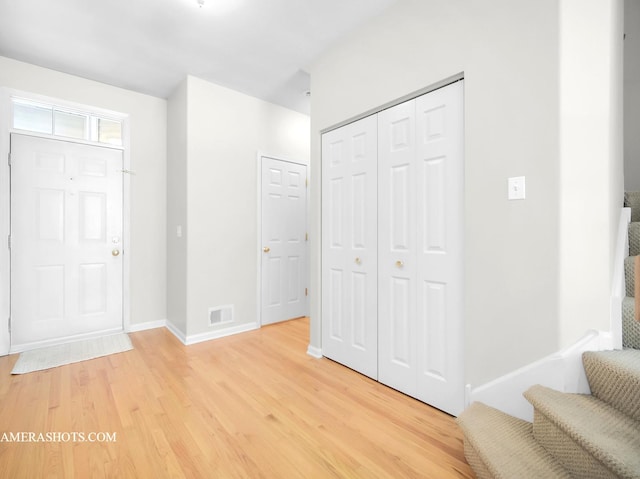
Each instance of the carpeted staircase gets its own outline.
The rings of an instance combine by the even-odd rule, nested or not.
[[[640,255],[640,192],[625,193],[625,206],[631,208],[631,222],[629,225],[629,257],[625,259],[625,273],[626,295],[623,301],[622,309],[623,347],[640,349],[640,322],[635,320],[635,284],[634,277],[635,265],[638,261],[637,257]]]
[[[640,254],[640,192],[625,194],[625,206],[632,207],[632,222],[629,229],[630,257],[625,262],[625,275],[627,294],[623,306],[623,350],[592,352],[584,352],[582,360],[591,391],[591,395],[563,393],[540,385],[531,386],[523,395],[534,407],[533,423],[516,418],[476,401],[459,416],[458,422],[463,431],[465,456],[479,479],[500,478],[508,479],[599,478],[611,478],[640,479],[640,324],[634,318],[634,257]]]

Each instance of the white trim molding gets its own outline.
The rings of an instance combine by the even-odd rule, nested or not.
[[[131,333],[143,331],[160,328],[167,327],[168,330],[167,321],[166,319],[161,319],[163,320],[150,321],[142,323],[129,324],[128,329],[127,327],[124,332]]]
[[[613,338],[611,333],[592,330],[586,333],[579,341],[565,349],[478,387],[467,385],[466,406],[475,401],[479,401],[513,416],[531,422],[533,418],[533,409],[530,403],[523,397],[523,393],[532,385],[539,384],[563,392],[589,394],[590,390],[582,362],[582,353],[586,351],[596,351],[613,349]]]
[[[308,346],[307,353],[308,355],[313,357],[319,359],[323,358],[322,349],[311,345],[310,343]]]
[[[181,343],[186,344],[186,335],[177,327],[169,320],[166,320],[166,327]]]
[[[167,320],[166,323],[166,328],[186,346],[195,344],[228,336],[259,329],[260,327],[258,322],[247,323],[233,326],[205,333],[193,335],[184,335],[177,327]]]
[[[224,337],[250,331],[255,330],[260,328],[260,324],[257,322],[252,322],[229,327],[205,333],[193,335],[187,335],[184,342],[186,346]]]

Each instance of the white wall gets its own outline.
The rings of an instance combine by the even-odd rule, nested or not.
[[[312,66],[312,262],[311,347],[321,347],[320,300],[320,131],[458,73],[465,72],[465,358],[467,382],[477,386],[556,351],[578,329],[573,341],[577,341],[587,329],[608,324],[608,309],[603,319],[600,306],[609,300],[609,187],[597,193],[604,206],[588,212],[581,208],[574,212],[602,228],[576,240],[591,252],[588,258],[604,258],[597,266],[598,273],[605,271],[604,279],[596,278],[588,289],[598,307],[579,318],[581,328],[563,327],[560,311],[561,296],[559,258],[568,244],[560,242],[561,228],[560,206],[567,192],[561,178],[559,58],[560,24],[558,1],[494,0],[474,3],[463,0],[404,0],[335,46]],[[527,200],[508,201],[505,194],[508,176],[526,176]],[[602,122],[584,131],[583,142],[602,148],[598,135]],[[601,171],[609,161],[606,150],[601,158],[581,167]],[[604,67],[608,73],[611,66],[599,63],[592,68]],[[611,181],[608,173],[603,181]]]
[[[186,338],[213,333],[220,328],[236,327],[256,322],[258,271],[256,248],[258,239],[257,152],[305,163],[309,162],[309,117],[304,115],[217,85],[189,76],[186,81],[187,112],[186,203],[185,217],[176,216],[168,225],[169,236],[175,235],[176,221],[189,226],[186,233],[187,249],[187,318],[185,334]],[[233,325],[218,325],[211,328],[208,323],[208,308],[234,304],[235,321]],[[170,252],[169,265],[175,261]],[[170,191],[174,179],[169,176]],[[173,112],[171,96],[169,110]],[[168,293],[171,297],[175,293],[169,289]],[[169,164],[177,161],[171,157]]]
[[[560,182],[561,186],[560,211],[560,286],[559,325],[560,347],[568,346],[588,328],[607,330],[609,326],[610,295],[612,283],[618,222],[623,201],[622,150],[622,33],[623,6],[621,0],[561,0],[560,11],[561,36],[560,41]]]
[[[627,191],[640,191],[640,0],[626,0],[624,4],[625,28],[626,38],[624,42],[624,129],[625,187]]]
[[[187,215],[187,142],[188,129],[187,118],[187,80],[185,79],[175,90],[168,100],[167,179],[167,292],[167,319],[170,324],[170,328],[186,333],[187,305],[187,250],[186,237],[188,232]],[[182,236],[178,238],[177,231],[178,225],[182,230]]]
[[[131,270],[130,275],[131,325],[166,319],[166,120],[166,100],[144,95],[40,67],[0,57],[0,86],[129,114],[131,140],[130,144],[131,168],[138,173],[131,178],[131,244],[129,249]]]

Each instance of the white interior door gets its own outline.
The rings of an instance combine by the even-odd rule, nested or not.
[[[417,316],[417,398],[456,416],[464,409],[463,266],[464,211],[464,119],[463,82],[460,81],[416,99],[416,176],[418,180],[417,197]]]
[[[378,377],[377,366],[377,279],[377,126],[375,116],[371,116],[322,135],[322,341],[323,355],[341,363],[374,379]]]
[[[307,282],[308,260],[306,239],[307,217],[307,166],[267,157],[262,157],[262,243],[263,247],[261,276],[262,325],[304,316],[307,314]]]
[[[416,191],[417,187],[415,133],[415,99],[378,113],[379,220],[378,259],[379,356],[379,381],[415,397],[417,389],[416,378],[416,280],[418,269],[416,258]]]
[[[464,404],[463,346],[462,326],[463,316],[463,191],[464,181],[463,148],[463,96],[462,81],[448,86],[379,113],[379,232],[379,367],[380,381],[454,415],[462,411]]]
[[[25,349],[65,338],[122,330],[123,316],[122,238],[123,234],[123,187],[122,178],[123,156],[120,150],[42,138],[11,134],[11,331],[12,349]]]

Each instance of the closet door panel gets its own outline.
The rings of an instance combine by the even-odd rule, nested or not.
[[[418,225],[417,277],[419,297],[417,303],[416,332],[419,368],[417,398],[453,414],[457,414],[463,410],[464,393],[462,317],[463,240],[463,194],[464,176],[463,153],[463,99],[462,82],[457,82],[416,99],[416,161]]]
[[[415,208],[416,196],[415,145],[415,102],[413,100],[378,113],[378,147],[379,207],[378,214],[379,228],[378,261],[379,289],[378,304],[379,326],[378,346],[379,350],[379,381],[411,395],[416,394],[416,373],[417,361],[415,344],[416,284],[416,263],[415,259],[416,241]]]
[[[369,117],[324,134],[322,138],[322,225],[322,330],[324,355],[377,380],[377,303],[373,300],[377,295],[377,126],[375,117]]]

